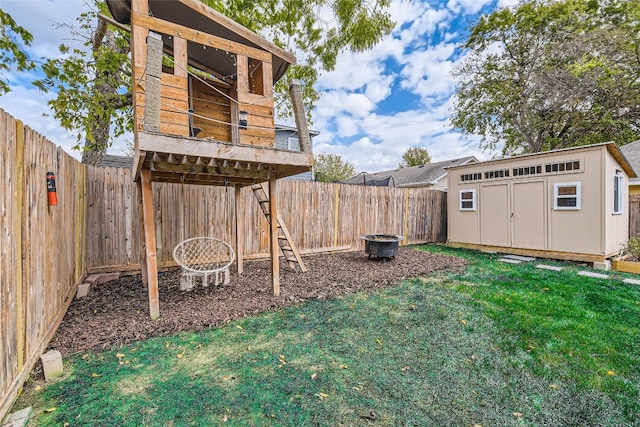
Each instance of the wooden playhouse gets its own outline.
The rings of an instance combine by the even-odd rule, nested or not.
[[[150,313],[154,318],[159,316],[159,310],[154,211],[151,187],[153,181],[208,185],[234,186],[237,197],[241,187],[269,183],[260,204],[270,221],[270,244],[273,293],[279,294],[278,244],[282,249],[294,247],[276,214],[276,179],[311,170],[313,159],[308,128],[304,112],[300,87],[295,81],[291,82],[290,91],[301,151],[276,149],[273,86],[296,60],[294,56],[210,8],[198,0],[107,0],[108,7],[119,25],[130,24],[132,53],[132,77],[134,96],[134,120],[135,152],[133,171],[141,194],[144,253],[143,278],[148,282]],[[236,237],[233,246],[236,254],[238,273],[242,273],[243,256],[240,236],[247,232],[238,222],[236,214]]]
[[[592,145],[489,161],[449,168],[448,209],[448,241],[451,246],[481,249],[521,255],[591,262],[603,262],[617,253],[628,238],[628,180],[637,176],[614,142]]]

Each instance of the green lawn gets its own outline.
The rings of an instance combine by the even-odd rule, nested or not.
[[[371,294],[360,293],[328,301],[310,301],[302,305],[238,321],[225,327],[203,332],[150,340],[116,351],[82,355],[65,360],[66,378],[45,387],[30,385],[15,407],[34,406],[33,425],[106,426],[182,426],[186,425],[273,426],[544,426],[640,426],[640,287],[621,283],[622,274],[605,281],[577,276],[578,267],[566,263],[562,272],[541,271],[531,263],[514,265],[497,262],[497,256],[436,246],[424,246],[425,250],[468,258],[469,266],[461,272],[443,272]]]

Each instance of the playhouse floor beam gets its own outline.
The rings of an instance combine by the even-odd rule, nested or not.
[[[159,300],[156,245],[155,230],[152,187],[151,184],[151,171],[148,169],[142,169],[140,175],[142,202],[144,232],[145,252],[143,255],[146,261],[146,275],[148,283],[149,306],[150,316],[153,320],[159,318]]]

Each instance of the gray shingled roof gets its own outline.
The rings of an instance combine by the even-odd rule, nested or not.
[[[100,166],[105,167],[110,167],[127,168],[131,169],[133,164],[133,158],[125,156],[112,155],[107,154],[104,157]]]
[[[628,161],[631,166],[639,177],[640,177],[640,140],[619,147],[621,151]],[[634,178],[636,179],[630,179],[631,182],[640,182],[640,178]]]
[[[354,177],[341,182],[348,184],[363,185],[371,185],[403,187],[416,186],[435,184],[436,181],[446,174],[445,168],[477,162],[477,160],[473,155],[461,158],[417,166],[385,171],[369,174],[364,172]]]

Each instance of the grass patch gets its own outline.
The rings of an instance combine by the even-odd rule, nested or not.
[[[116,351],[78,356],[65,360],[66,379],[23,395],[18,406],[35,405],[34,425],[51,426],[140,426],[226,425],[235,426],[462,426],[599,425],[605,426],[638,425],[640,372],[640,289],[614,280],[605,281],[577,276],[570,266],[561,273],[540,271],[530,264],[510,265],[497,262],[489,255],[429,245],[424,249],[466,257],[470,263],[464,271],[440,273],[430,278],[409,280],[398,286],[370,294],[361,293],[326,301],[316,301],[243,320],[209,331],[148,340]]]

